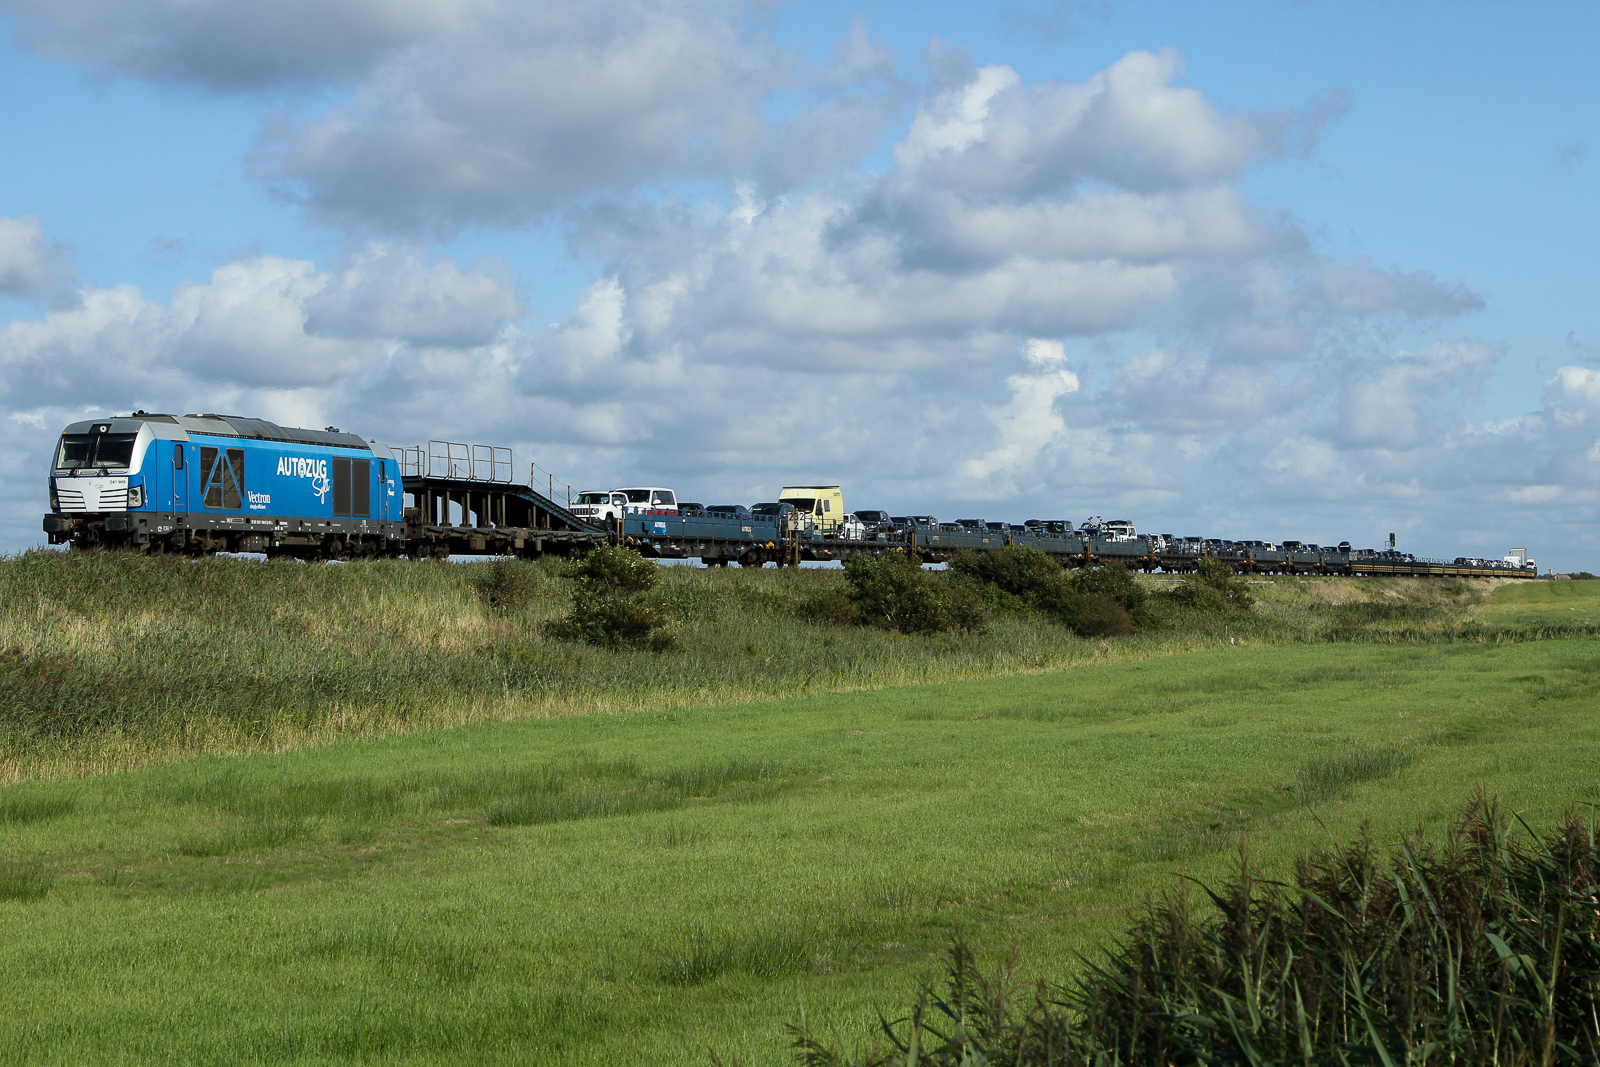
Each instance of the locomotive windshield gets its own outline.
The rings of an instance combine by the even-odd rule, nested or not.
[[[130,465],[137,434],[65,434],[61,438],[55,465],[56,469],[97,469],[126,468]]]

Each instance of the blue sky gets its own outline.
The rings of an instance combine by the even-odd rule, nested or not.
[[[1593,569],[1600,488],[1600,344],[1596,89],[1588,66],[1600,16],[1591,4],[1061,3],[1056,4],[605,2],[580,6],[464,0],[284,4],[277,14],[227,3],[0,0],[0,219],[0,368],[6,416],[0,490],[28,505],[0,523],[5,548],[35,544],[45,456],[62,423],[87,411],[221,408],[309,424],[338,423],[397,444],[434,436],[508,444],[576,483],[666,482],[691,497],[755,500],[791,480],[841,479],[851,504],[1008,518],[1112,512],[1172,532],[1374,542],[1392,528],[1418,553],[1490,555],[1527,541],[1544,564]]]

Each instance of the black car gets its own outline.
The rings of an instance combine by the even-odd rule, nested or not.
[[[743,505],[731,504],[727,505],[714,505],[704,508],[705,515],[744,519],[750,518],[752,514],[749,508]]]
[[[678,509],[680,516],[685,517],[703,517],[706,513],[704,508],[700,503],[679,502]]]
[[[852,513],[853,517],[860,521],[870,529],[874,529],[884,523],[892,521],[888,513],[880,510],[859,510]]]
[[[793,505],[786,502],[762,502],[754,505],[750,510],[751,516],[770,518],[781,517],[786,514],[797,510]]]

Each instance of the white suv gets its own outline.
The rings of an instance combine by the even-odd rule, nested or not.
[[[574,516],[594,524],[614,523],[626,510],[628,501],[627,496],[621,491],[581,491],[570,510]]]

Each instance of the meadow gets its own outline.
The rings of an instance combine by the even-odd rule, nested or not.
[[[579,648],[547,638],[541,624],[566,609],[560,567],[303,566],[32,555],[0,562],[6,785],[0,796],[0,1063],[655,1063],[787,1063],[785,1020],[857,1044],[908,999],[959,930],[993,960],[1014,946],[1037,974],[1057,980],[1119,931],[1139,902],[1183,872],[1215,884],[1237,868],[1241,849],[1270,873],[1310,847],[1366,832],[1385,844],[1420,826],[1436,836],[1478,783],[1541,828],[1569,805],[1600,801],[1593,761],[1599,585],[1270,580],[1251,587],[1260,602],[1248,615],[1174,616],[1131,638],[1081,639],[1041,619],[999,615],[987,633],[917,637],[823,624],[808,607],[838,572],[666,572],[683,651],[660,655]]]
[[[1014,945],[1036,974],[1057,978],[1118,931],[1137,902],[1181,873],[1218,882],[1237,866],[1241,846],[1270,874],[1306,848],[1366,832],[1385,844],[1420,825],[1435,835],[1480,782],[1538,828],[1570,804],[1600,801],[1592,756],[1599,648],[1589,639],[1235,643],[1094,654],[1073,669],[717,704],[486,722],[369,737],[295,751],[191,758],[99,777],[22,782],[0,790],[0,1062],[709,1064],[708,1046],[744,1064],[790,1063],[782,1022],[804,1016],[815,1032],[857,1042],[906,1001],[959,929],[992,960]],[[1558,611],[1572,593],[1502,589],[1474,610]]]

